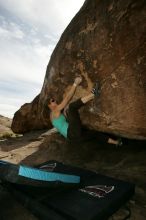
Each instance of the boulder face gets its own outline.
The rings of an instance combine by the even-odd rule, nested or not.
[[[22,134],[32,130],[41,129],[43,129],[46,122],[41,118],[41,111],[40,114],[38,113],[39,109],[39,99],[40,95],[39,95],[35,97],[35,98],[31,103],[27,103],[22,106],[15,114],[13,119],[11,127],[14,132],[16,133],[20,133]],[[51,124],[48,120],[47,125],[51,127]],[[47,113],[46,118],[48,117],[49,119],[49,113]]]
[[[35,102],[28,104],[27,112],[24,105],[16,114],[13,119],[12,129],[16,132],[28,131],[34,128],[50,127],[48,112],[46,108],[46,103],[48,96],[56,98],[60,102],[69,89],[73,82],[76,75],[82,75],[83,81],[77,89],[73,100],[85,95],[90,91],[96,80],[100,81],[101,91],[100,96],[89,102],[80,111],[82,122],[90,128],[130,138],[139,139],[146,139],[146,58],[145,54],[146,48],[146,5],[145,0],[112,0],[108,1],[104,0],[86,0],[84,4],[78,13],[73,19],[62,35],[52,55],[48,66],[41,93]],[[35,111],[35,121],[33,116]]]

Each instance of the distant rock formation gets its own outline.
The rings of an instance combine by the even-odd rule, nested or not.
[[[14,135],[11,129],[12,118],[11,120],[10,118],[0,115],[0,140],[3,139],[10,137]]]
[[[41,93],[32,103],[26,104],[19,110],[15,114],[12,125],[13,132],[21,133],[33,129],[43,128],[51,126],[49,121],[48,112],[45,106],[47,98],[52,95],[59,101],[68,90],[77,74],[81,74],[83,78],[83,82],[78,88],[74,98],[75,99],[87,94],[97,79],[101,82],[101,95],[92,102],[88,103],[81,111],[81,116],[82,122],[90,128],[115,134],[131,138],[142,139],[146,139],[146,57],[145,53],[146,49],[146,4],[145,0],[112,0],[108,1],[100,0],[86,0],[82,8],[73,19],[62,35],[50,59]]]
[[[40,95],[37,95],[34,100],[30,103],[25,103],[15,114],[12,123],[12,130],[16,133],[25,133],[31,130],[42,129],[46,127],[51,127],[51,124],[49,120],[49,113],[50,112],[46,111],[46,117],[43,118],[42,115],[42,113],[44,117],[44,109],[40,109],[39,105],[40,101],[39,102]]]

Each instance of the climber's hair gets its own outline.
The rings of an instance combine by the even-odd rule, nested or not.
[[[47,98],[46,103],[45,101],[45,106],[48,110],[49,107],[48,104],[50,104],[50,98]]]
[[[49,109],[48,104],[51,104],[51,102],[55,102],[57,100],[54,98],[52,97],[54,96],[47,98],[45,106],[46,106],[48,110],[48,107]]]

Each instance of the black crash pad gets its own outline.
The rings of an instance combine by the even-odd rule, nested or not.
[[[10,191],[27,207],[35,214],[41,219],[46,220],[72,219],[77,220],[105,220],[113,214],[133,196],[135,187],[134,184],[113,178],[97,173],[83,169],[82,169],[54,161],[49,161],[40,165],[36,168],[43,169],[48,169],[54,172],[60,172],[73,175],[80,176],[81,184],[74,188],[66,190],[62,189],[60,190],[54,189],[50,189],[45,188],[38,191],[36,187],[30,186],[27,187],[19,184],[5,183]]]

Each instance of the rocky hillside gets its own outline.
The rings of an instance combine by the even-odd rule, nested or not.
[[[24,105],[21,109],[16,112],[13,120],[12,127],[13,131],[18,132],[25,132],[29,130],[46,127],[50,126],[48,114],[45,106],[49,95],[56,98],[59,102],[67,92],[72,84],[76,74],[81,74],[83,78],[83,82],[79,87],[74,97],[76,99],[87,94],[91,89],[95,81],[98,79],[101,86],[101,95],[83,109],[81,113],[82,122],[92,129],[103,131],[134,139],[146,139],[146,68],[145,64],[146,58],[145,54],[146,48],[146,24],[145,15],[146,7],[145,0],[118,0],[116,1],[112,0],[108,1],[98,0],[86,0],[83,6],[76,16],[75,16],[62,35],[51,57],[47,70],[42,89],[40,95],[35,98],[32,103]]]
[[[14,135],[14,134],[11,129],[12,119],[8,118],[9,117],[5,117],[1,115],[0,116],[0,139],[6,138]]]

